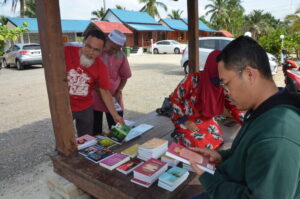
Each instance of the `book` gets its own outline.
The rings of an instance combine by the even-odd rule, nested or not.
[[[131,181],[132,182],[139,185],[144,187],[149,188],[153,183],[146,182],[135,178],[132,178]]]
[[[82,149],[78,151],[79,153],[80,154],[84,156],[88,156],[87,155],[95,152],[99,150],[101,150],[105,147],[96,144],[91,146],[90,146]]]
[[[89,154],[86,156],[85,157],[90,160],[94,162],[94,163],[98,163],[103,159],[113,154],[114,153],[107,148],[104,148],[102,149]]]
[[[149,130],[153,128],[153,126],[151,125],[145,124],[141,124],[133,128],[129,127],[131,126],[117,124],[117,125],[112,128],[110,132],[107,136],[109,138],[115,142],[119,144],[122,144],[123,142],[127,142],[141,135]]]
[[[105,136],[101,136],[99,135],[95,137],[97,137],[97,144],[104,147],[110,148],[118,144],[116,143],[110,139]]]
[[[168,167],[167,163],[161,161],[157,159],[152,158],[150,159],[135,169],[134,168],[133,174],[134,172],[134,178],[139,180],[147,182],[152,184],[153,182],[157,180],[160,175],[166,171]]]
[[[138,153],[138,147],[141,145],[137,144],[135,144],[131,146],[120,152],[123,154],[130,156],[132,158],[136,157]]]
[[[110,131],[110,133],[106,136],[117,143],[121,144],[124,140],[125,138],[129,133],[131,129],[132,128],[126,125],[116,124]]]
[[[110,170],[112,170],[126,162],[130,160],[130,157],[126,155],[119,153],[115,153],[103,159],[99,162],[100,166],[101,166]]]
[[[77,149],[79,150],[93,145],[97,143],[97,141],[95,137],[91,136],[91,135],[86,134],[77,138],[76,139]]]
[[[117,112],[122,111],[122,108],[115,97],[112,97],[113,99],[114,106]]]
[[[165,162],[169,165],[168,166],[172,167],[177,165],[180,161],[178,160],[165,155],[162,155],[161,157],[161,161]]]
[[[196,162],[198,167],[203,170],[209,173],[214,174],[215,170],[215,164],[210,163],[208,158],[205,157],[197,153],[190,150],[185,147],[173,142],[168,149],[166,153],[167,156],[171,157],[180,161],[186,164],[189,164],[190,166],[190,161],[188,160],[192,160]]]
[[[142,160],[146,161],[151,158],[156,158],[156,159],[163,155],[167,150],[168,148],[168,141],[163,139],[157,138],[152,138],[144,143],[138,147],[138,158],[142,159]]]
[[[135,123],[134,121],[128,120],[123,120],[125,121],[125,125],[126,125],[133,128]]]
[[[173,191],[188,178],[189,172],[185,169],[175,166],[173,167],[159,177],[159,179],[158,186],[165,189],[169,191]]]
[[[116,168],[116,170],[117,170],[122,173],[126,175],[130,173],[136,168],[145,162],[143,162],[143,161],[137,158],[134,158]]]

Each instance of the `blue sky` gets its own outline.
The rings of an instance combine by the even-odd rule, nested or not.
[[[297,8],[300,7],[300,0],[262,0],[258,1],[252,0],[243,0],[242,5],[245,9],[247,14],[251,12],[254,9],[260,9],[270,13],[278,19],[283,19],[286,15],[294,13]],[[60,4],[61,16],[62,19],[90,19],[92,11],[103,7],[103,0],[59,0]],[[168,10],[166,13],[163,9],[159,9],[161,17],[165,17],[173,10],[179,9],[183,11],[182,17],[187,17],[187,8],[186,4],[187,0],[180,0],[176,2],[171,0],[157,0],[164,3],[168,6]],[[129,10],[138,10],[144,5],[139,3],[138,4],[139,0],[106,0],[106,8],[115,8],[115,5],[120,5],[124,7]],[[0,14],[13,17],[18,15],[18,13],[12,13],[10,8],[11,6],[11,0],[10,0],[7,5],[0,7]],[[199,0],[199,15],[205,14],[204,7],[210,2],[207,0]]]

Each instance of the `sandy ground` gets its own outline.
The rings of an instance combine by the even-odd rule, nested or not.
[[[0,124],[0,199],[39,199],[48,198],[47,189],[44,181],[46,176],[53,171],[49,159],[49,155],[54,153],[54,139],[50,115],[44,75],[44,69],[39,67],[31,67],[22,71],[18,71],[14,68],[0,70],[0,113],[1,117]],[[124,99],[126,108],[125,113],[125,119],[133,120],[160,107],[165,96],[169,95],[184,76],[184,73],[179,64],[181,55],[143,55],[141,56],[130,56],[129,59],[133,75],[124,90]],[[278,85],[283,85],[283,76],[280,68],[278,72],[274,77]]]

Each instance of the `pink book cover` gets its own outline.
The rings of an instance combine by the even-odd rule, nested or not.
[[[189,161],[192,160],[194,161],[199,165],[210,170],[214,171],[215,169],[215,165],[211,163],[209,163],[209,159],[199,154],[188,149],[187,148],[176,143],[172,143],[168,149],[166,155],[176,159],[179,157],[180,161],[182,161],[189,164]]]
[[[84,135],[80,137],[76,138],[77,145],[79,145],[84,144],[84,143],[92,140],[96,140],[96,138],[87,134],[85,135]]]
[[[128,158],[128,156],[123,154],[117,153],[114,154],[106,158],[99,162],[108,166],[112,166],[118,163],[126,158]]]
[[[163,167],[163,166],[167,164],[167,163],[161,161],[157,159],[152,158],[150,159],[140,166],[135,169],[134,171],[142,174],[148,176],[152,176],[154,174]]]

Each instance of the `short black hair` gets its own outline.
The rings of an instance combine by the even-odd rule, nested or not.
[[[90,36],[95,37],[99,39],[104,41],[105,43],[106,38],[104,33],[100,30],[94,28],[89,30],[85,33],[84,40],[85,40]]]
[[[271,79],[272,77],[269,60],[267,54],[263,48],[253,39],[247,36],[240,36],[228,44],[217,57],[217,62],[224,61],[224,67],[229,70],[241,71],[247,66],[257,69],[263,77],[267,79]]]

